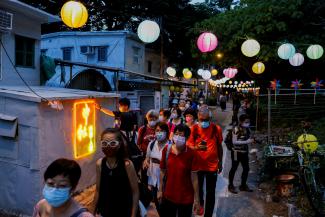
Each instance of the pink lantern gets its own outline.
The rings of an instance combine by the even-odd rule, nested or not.
[[[213,51],[217,46],[218,42],[217,38],[214,34],[207,32],[205,32],[200,35],[197,41],[197,45],[200,51],[204,53],[207,52]]]
[[[223,72],[223,73],[225,76],[226,77],[230,79],[234,77],[235,77],[235,76],[238,72],[239,71],[235,68],[226,68],[228,69],[224,69]]]

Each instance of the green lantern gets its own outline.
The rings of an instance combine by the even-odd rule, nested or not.
[[[321,58],[324,52],[324,51],[321,45],[312,45],[308,47],[307,52],[306,52],[308,57],[311,59],[315,60]]]

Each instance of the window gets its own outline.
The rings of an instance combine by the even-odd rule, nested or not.
[[[148,73],[151,73],[152,71],[152,62],[150,61],[148,61]]]
[[[106,61],[107,59],[107,47],[105,46],[101,46],[99,47],[98,48],[98,61]]]
[[[48,49],[41,49],[40,53],[41,51],[41,55],[46,55]]]
[[[139,58],[140,48],[138,47],[133,47],[133,64],[139,64]]]
[[[15,38],[15,60],[16,66],[29,67],[34,67],[35,62],[34,64],[35,46],[35,40],[30,38],[25,37],[16,35]]]
[[[72,51],[72,47],[64,47],[63,49],[62,47],[63,59],[63,60],[70,61],[71,61]]]

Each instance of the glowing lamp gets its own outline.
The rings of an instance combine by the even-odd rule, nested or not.
[[[204,53],[212,51],[217,47],[218,42],[217,37],[213,34],[209,32],[205,32],[200,35],[197,41],[197,45],[200,51]]]
[[[204,70],[202,74],[202,78],[207,81],[208,80],[211,78],[211,74],[209,70]]]
[[[321,58],[324,52],[323,47],[320,45],[312,45],[310,46],[309,46],[306,53],[307,53],[307,56],[311,59],[315,60]]]
[[[232,81],[227,82],[230,84],[232,84]]]
[[[172,91],[176,90],[175,89],[175,87],[174,86],[170,86],[169,90]]]
[[[73,138],[74,150],[74,154],[75,158],[79,158],[87,156],[95,152],[96,148],[96,137],[95,133],[96,125],[96,119],[95,115],[96,111],[95,106],[95,101],[90,100],[88,101],[81,101],[74,103],[73,110],[74,114],[73,115],[73,125],[74,131]]]
[[[286,60],[290,58],[294,55],[296,51],[294,46],[292,44],[288,43],[284,44],[282,44],[278,49],[278,56],[282,59]]]
[[[176,70],[172,67],[168,67],[166,70],[167,74],[172,77],[175,77],[176,73]]]
[[[211,72],[212,76],[216,76],[218,73],[217,69],[213,69]]]
[[[302,54],[298,53],[297,52],[294,56],[289,59],[290,64],[293,66],[299,66],[303,64],[304,60],[304,56]]]
[[[315,151],[318,147],[318,143],[317,139],[314,135],[310,134],[303,134],[299,136],[297,141],[298,147],[302,149],[303,148],[306,152],[311,153]]]
[[[252,71],[256,74],[262,74],[265,70],[265,65],[261,62],[256,62],[252,67]]]
[[[239,71],[235,68],[226,68],[228,69],[224,69],[223,73],[227,79],[228,78],[230,79],[234,77],[235,77],[235,76],[238,72]]]
[[[192,73],[188,68],[184,68],[186,69],[183,69],[183,75],[185,79],[190,79],[192,77]]]
[[[74,1],[67,1],[62,7],[60,12],[62,21],[68,26],[72,28],[79,28],[83,26],[87,21],[88,17],[88,13],[86,8],[82,3]]]
[[[242,44],[241,49],[242,53],[246,56],[248,57],[252,57],[258,54],[260,50],[260,45],[257,41],[253,39],[248,39],[250,40],[247,40]]]
[[[159,36],[160,32],[160,30],[159,26],[156,22],[148,20],[145,20],[140,23],[137,30],[138,36],[140,39],[142,41],[146,43],[151,43],[157,40]]]

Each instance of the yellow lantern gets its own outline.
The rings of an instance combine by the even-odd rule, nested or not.
[[[64,23],[68,26],[72,28],[79,28],[83,26],[87,21],[88,17],[88,13],[86,8],[82,3],[74,1],[69,1],[65,3],[61,9],[61,18]]]
[[[178,92],[180,91],[180,87],[175,87],[175,91]]]
[[[299,148],[303,149],[302,148],[307,152],[311,153],[315,151],[316,151],[317,147],[318,147],[318,143],[317,139],[314,135],[310,134],[303,134],[298,137],[297,143],[299,147]]]
[[[256,62],[252,67],[253,72],[256,74],[262,74],[265,70],[265,65],[261,62]]]
[[[169,90],[172,91],[176,90],[175,89],[175,87],[174,86],[170,86]]]
[[[231,80],[227,83],[232,84],[232,81]]]
[[[218,73],[217,69],[213,69],[211,72],[212,76],[214,76],[218,74]]]
[[[190,79],[192,76],[192,72],[191,71],[187,71],[183,73],[185,79]]]

